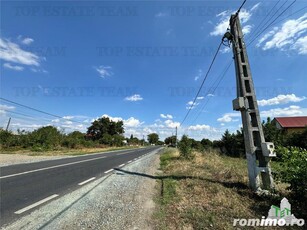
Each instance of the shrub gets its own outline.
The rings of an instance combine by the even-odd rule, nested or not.
[[[51,126],[45,126],[47,127],[42,127],[34,131],[30,134],[30,141],[32,146],[34,146],[39,149],[41,148],[44,150],[48,149],[52,149],[58,147],[63,136],[55,127]]]
[[[178,145],[179,150],[180,154],[180,156],[186,159],[193,159],[194,157],[194,155],[192,153],[192,140],[185,135],[183,135]]]
[[[290,184],[289,189],[291,189],[294,196],[298,198],[307,201],[307,150],[301,148],[295,147],[284,148],[281,150],[282,157],[281,155],[281,168],[279,174],[282,181]]]

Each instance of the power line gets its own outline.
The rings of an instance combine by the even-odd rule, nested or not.
[[[0,97],[0,100],[2,100],[10,103],[13,104],[29,109],[34,111],[48,115],[54,117],[67,120],[78,123],[83,124],[82,122],[77,121],[70,119],[54,114],[40,110],[29,106],[18,103],[4,98]]]
[[[254,30],[253,34],[256,34],[258,30],[260,27],[271,13],[281,0],[279,0],[271,9],[267,15],[263,19]],[[270,17],[270,19],[269,18],[266,23],[269,21],[270,21],[270,20],[278,11],[279,10],[277,10],[274,15]],[[252,37],[248,38],[251,39],[251,38]]]
[[[220,83],[221,83],[229,69],[232,63],[232,60],[230,60],[230,61],[225,68],[221,74],[220,73],[220,78],[217,78],[216,82],[218,82],[214,89],[212,90],[214,91],[210,91],[210,93],[214,94]],[[208,99],[201,108],[198,112],[198,114],[195,118],[191,124],[195,123],[195,122],[198,118],[210,100],[211,98],[210,96]],[[209,91],[207,92],[209,93]]]
[[[20,115],[31,118],[35,119],[38,117],[36,117],[22,113],[17,112],[4,109],[0,109],[8,113],[17,114],[15,115]]]
[[[236,13],[237,15],[239,13],[242,7],[243,7],[247,0],[244,0],[240,7],[239,8]]]
[[[254,42],[258,37],[272,25],[276,20],[290,8],[296,1],[297,0],[294,0],[290,5],[277,16],[274,20],[259,33],[252,39],[253,40],[246,45],[248,46]]]
[[[196,95],[184,118],[180,124],[181,127],[190,113],[195,104],[196,101],[199,94],[200,93],[203,86],[213,65],[218,54],[222,44],[223,44],[223,37],[222,39],[213,58],[206,74]],[[238,16],[239,13],[242,8],[246,2],[248,0],[244,0],[243,2],[238,9],[235,15]]]
[[[204,82],[205,82],[212,67],[214,63],[218,53],[219,53],[220,48],[222,44],[222,39],[221,41],[212,60],[208,70],[197,93],[194,99],[192,104],[189,108],[187,113],[186,114],[184,118],[180,124],[180,126],[182,125],[188,116],[191,110],[194,106],[198,96],[199,96],[199,94],[204,84]]]
[[[307,6],[304,7],[294,12],[287,17],[277,21],[272,24],[271,26],[279,23],[292,16],[302,11],[307,8]]]

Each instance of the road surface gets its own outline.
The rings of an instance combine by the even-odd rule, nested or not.
[[[9,223],[34,210],[38,207],[58,197],[74,190],[86,184],[111,172],[115,167],[119,168],[129,163],[137,158],[141,157],[158,148],[159,147],[150,147],[146,148],[108,152],[81,156],[33,163],[22,164],[0,167],[0,181],[1,199],[0,203],[1,219],[1,226]]]

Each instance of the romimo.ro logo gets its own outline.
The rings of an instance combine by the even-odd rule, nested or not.
[[[266,219],[264,215],[261,219],[234,219],[233,224],[233,226],[238,226],[236,225],[243,226],[293,226],[295,225],[300,226],[304,226],[306,220],[302,219],[298,219],[292,214],[291,213],[291,205],[286,198],[283,198],[280,203],[280,207],[279,207],[272,205],[268,213],[268,217]]]

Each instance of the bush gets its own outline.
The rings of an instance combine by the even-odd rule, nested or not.
[[[183,135],[178,145],[179,150],[180,154],[180,156],[186,159],[193,159],[194,157],[194,155],[192,153],[192,140],[185,135]]]
[[[45,126],[47,127],[42,127],[34,131],[30,134],[30,145],[35,148],[44,150],[53,149],[60,146],[61,138],[62,140],[63,136],[55,127],[51,126]]]
[[[13,142],[14,136],[11,132],[3,130],[4,129],[0,129],[0,143],[2,148],[7,148],[11,146]]]
[[[281,160],[281,168],[279,174],[281,181],[285,182],[290,184],[289,189],[291,189],[294,196],[302,200],[307,200],[307,150],[301,148],[295,147],[284,148],[286,147],[280,149],[281,155],[282,153]]]

